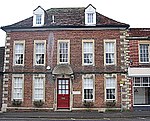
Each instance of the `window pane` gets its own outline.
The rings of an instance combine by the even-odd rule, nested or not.
[[[13,86],[14,84],[13,94],[13,98],[16,99],[22,99],[23,97],[23,91],[22,93],[23,89],[22,90],[23,86],[23,78],[21,77],[14,77],[14,79],[13,84],[14,82]]]
[[[106,64],[114,64],[114,59],[115,61],[114,57],[115,53],[115,49],[114,46],[115,48],[115,43],[113,42],[106,42],[105,45],[105,52],[106,60]]]
[[[59,45],[59,58],[60,60],[58,61],[66,63],[68,62],[68,42],[60,42]]]
[[[84,42],[83,44],[83,48],[84,54],[83,52],[84,56],[84,64],[93,64],[93,43],[91,42]]]
[[[140,62],[149,62],[149,51],[148,53],[149,44],[140,44]]]
[[[36,24],[41,24],[41,17],[43,17],[39,14],[37,14],[36,17]]]
[[[115,99],[115,91],[116,85],[115,87],[116,83],[116,78],[110,77],[111,78],[106,78],[106,99]]]
[[[93,83],[93,78],[84,78],[83,82],[84,80],[83,84],[84,88],[84,99],[93,99],[93,90],[94,84],[93,86],[94,81]]]
[[[93,13],[88,13],[87,16],[88,17],[87,20],[88,23],[93,23]]]
[[[15,46],[15,62],[14,60],[15,64],[23,64],[23,53],[24,55],[23,50],[23,43],[16,43]]]
[[[34,80],[34,87],[33,85],[34,89],[34,99],[43,99],[44,95],[44,78],[42,77],[35,77]]]
[[[35,49],[36,53],[35,51],[36,57],[36,64],[44,64],[44,60],[45,52],[44,43],[36,43],[36,48]]]

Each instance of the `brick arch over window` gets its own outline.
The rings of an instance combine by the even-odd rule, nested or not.
[[[66,64],[62,65],[58,65],[53,69],[52,74],[57,75],[61,74],[72,75],[73,73],[73,72],[72,68],[68,65],[64,65]]]

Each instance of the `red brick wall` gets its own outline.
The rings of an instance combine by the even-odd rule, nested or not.
[[[120,31],[116,30],[107,30],[83,31],[75,30],[73,31],[51,31],[52,32],[54,33],[54,38],[55,42],[54,47],[54,52],[52,68],[54,68],[57,64],[57,40],[70,40],[70,64],[74,72],[80,73],[91,73],[89,72],[98,73],[96,74],[95,85],[95,106],[98,107],[103,107],[104,105],[104,78],[103,74],[107,72],[112,73],[114,72],[121,73],[121,63],[120,54],[121,56],[120,49],[121,45],[120,44]],[[48,38],[50,31],[39,31],[40,32],[11,32],[9,36],[12,38],[7,42],[10,43],[9,50],[10,48],[10,58],[7,58],[10,60],[9,65],[9,69],[5,71],[8,72],[47,72],[46,68],[48,60],[48,58],[46,58],[46,65],[45,67],[37,66],[33,66],[33,56],[34,44],[34,40],[48,40]],[[82,66],[82,40],[84,39],[94,39],[95,41],[95,66]],[[116,39],[117,55],[117,66],[104,66],[104,47],[103,40],[106,39]],[[16,67],[12,66],[13,64],[13,43],[17,40],[25,40],[25,62],[24,67]],[[33,78],[32,74],[25,74],[24,77],[24,101],[22,105],[23,106],[28,107],[32,106],[32,82]],[[53,107],[54,99],[54,94],[55,82],[49,80],[48,74],[46,77],[45,98],[46,103],[45,101],[44,107]],[[75,74],[75,80],[73,80],[73,90],[81,91],[82,93],[82,75],[80,74]],[[74,95],[73,102],[74,102],[73,107],[81,107],[82,105],[82,95]],[[9,79],[8,97],[9,107],[11,104],[11,89],[12,91],[11,85],[12,77],[10,74]],[[118,74],[117,81],[118,79],[117,95],[118,95],[117,99],[120,103],[120,88],[119,83],[122,78],[120,74]],[[120,106],[119,103],[116,105]]]

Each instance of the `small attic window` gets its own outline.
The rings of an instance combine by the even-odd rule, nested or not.
[[[93,13],[87,13],[87,22],[89,23],[93,23]]]
[[[89,4],[87,8],[86,6],[85,13],[85,25],[89,26],[88,25],[90,26],[95,25],[96,25],[96,11],[95,7],[93,7],[90,3],[90,6]]]
[[[43,26],[44,24],[44,20],[45,22],[44,18],[45,20],[45,11],[42,7],[38,6],[33,12],[33,26]]]
[[[41,24],[42,22],[42,15],[41,14],[37,14],[36,17],[36,24]]]

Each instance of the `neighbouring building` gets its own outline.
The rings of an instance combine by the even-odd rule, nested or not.
[[[3,73],[4,61],[4,57],[5,53],[4,55],[5,51],[5,47],[0,47],[0,109],[2,106],[2,98],[3,84]]]
[[[130,65],[128,48],[129,44],[129,40],[125,39],[129,35],[128,32],[129,25],[124,23],[119,22],[109,18],[97,12],[95,7],[90,4],[85,8],[53,8],[46,10],[39,6],[33,12],[33,17],[30,17],[24,20],[11,25],[2,27],[2,28],[6,33],[5,60],[4,65],[4,71],[2,107],[2,111],[18,109],[19,110],[31,110],[35,109],[46,110],[86,110],[89,106],[91,110],[103,110],[110,107],[128,109],[132,109],[132,91],[131,78],[127,77],[128,66]]]
[[[150,110],[150,28],[131,28],[129,31],[130,36],[126,38],[128,39],[130,44],[129,45],[130,65],[128,69],[129,78],[131,79],[133,92],[132,91],[133,97],[133,106],[135,110]]]

